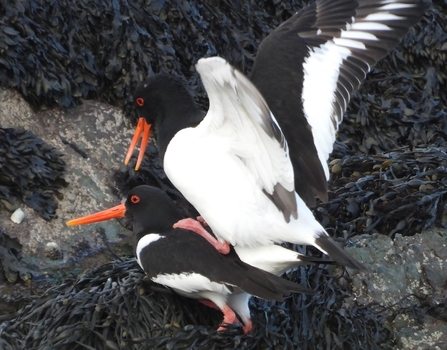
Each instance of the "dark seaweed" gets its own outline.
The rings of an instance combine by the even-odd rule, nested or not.
[[[373,349],[391,349],[393,341],[392,333],[385,328],[381,314],[382,308],[376,306],[341,308],[344,292],[340,291],[335,279],[328,275],[327,270],[320,268],[300,269],[288,275],[292,280],[299,281],[309,275],[309,283],[320,291],[317,296],[294,295],[282,303],[271,303],[255,299],[251,302],[252,314],[255,331],[252,335],[244,336],[237,325],[225,332],[215,331],[221,320],[220,313],[206,307],[196,301],[180,297],[148,281],[134,259],[128,259],[123,262],[109,263],[86,273],[75,280],[70,280],[59,286],[54,287],[18,312],[15,318],[0,325],[0,347],[5,350],[16,349],[41,349],[47,347],[54,349],[220,349],[288,349],[292,348],[315,349],[337,348],[350,349],[368,348]]]
[[[9,129],[0,128],[0,164],[1,168],[0,177],[0,199],[8,209],[12,209],[16,206],[14,197],[21,199],[26,205],[34,209],[40,216],[46,220],[52,219],[56,217],[57,202],[56,199],[62,195],[59,190],[68,185],[63,177],[65,170],[65,163],[62,158],[62,154],[29,131],[19,131],[15,129],[7,128]]]

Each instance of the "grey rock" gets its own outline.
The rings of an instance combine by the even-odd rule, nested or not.
[[[131,234],[113,221],[84,226],[70,227],[65,226],[66,221],[117,205],[122,199],[115,195],[113,189],[115,185],[112,175],[114,170],[124,167],[123,160],[134,129],[123,116],[119,108],[95,101],[86,101],[81,105],[68,110],[63,110],[56,108],[34,113],[18,92],[0,88],[0,125],[4,128],[27,129],[63,153],[67,169],[64,178],[70,185],[62,190],[63,199],[58,201],[57,218],[46,222],[32,209],[22,205],[26,218],[19,224],[13,223],[9,218],[11,214],[4,208],[0,209],[0,229],[13,238],[17,238],[22,247],[23,261],[38,271],[54,268],[59,269],[70,265],[80,257],[104,250],[108,243],[119,243]]]
[[[63,253],[60,246],[57,243],[53,242],[49,242],[45,245],[44,249],[44,253],[45,257],[51,260],[61,260],[63,257]]]
[[[447,231],[439,229],[432,229],[410,237],[404,237],[397,233],[394,240],[384,235],[363,235],[352,238],[352,245],[347,249],[369,269],[365,272],[350,271],[352,296],[344,300],[347,307],[355,305],[380,305],[383,309],[383,315],[389,329],[393,330],[397,342],[396,349],[447,349],[447,292],[445,288],[447,277]]]

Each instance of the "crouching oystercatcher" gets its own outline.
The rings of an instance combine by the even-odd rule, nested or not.
[[[160,189],[144,185],[137,187],[130,191],[125,202],[113,208],[67,222],[69,226],[87,224],[127,216],[131,218],[134,232],[134,253],[139,264],[151,280],[167,287],[184,296],[202,300],[208,306],[210,301],[221,310],[224,316],[223,323],[219,330],[225,329],[225,325],[237,323],[236,312],[244,323],[244,333],[248,332],[252,327],[248,302],[251,294],[263,299],[281,301],[292,292],[315,294],[312,290],[247,264],[240,259],[233,248],[225,255],[221,254],[200,235],[184,229],[174,229],[173,225],[183,218],[171,199]],[[303,257],[301,264],[321,261],[322,260]]]

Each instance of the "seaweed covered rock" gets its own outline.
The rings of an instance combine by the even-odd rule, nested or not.
[[[28,270],[21,261],[22,256],[21,249],[21,245],[18,240],[10,237],[0,230],[0,279],[4,281],[5,279],[9,282],[14,283],[20,278],[24,281],[29,281],[31,278],[30,274]]]
[[[378,234],[357,236],[353,238],[349,251],[368,266],[368,273],[362,273],[352,272],[350,285],[352,294],[343,300],[344,307],[349,308],[356,305],[368,305],[370,310],[381,310],[379,313],[393,334],[395,342],[395,349],[444,349],[447,343],[447,297],[445,289],[447,270],[447,234],[445,230],[437,229],[426,230],[423,234],[407,237],[397,234],[394,239]]]
[[[3,349],[56,347],[78,349],[88,348],[103,349],[149,349],[182,348],[209,349],[258,348],[338,348],[342,343],[345,349],[357,349],[359,344],[367,344],[370,349],[390,349],[394,337],[384,326],[380,315],[363,306],[341,309],[341,300],[346,296],[339,292],[334,279],[329,277],[325,269],[313,268],[311,272],[301,269],[289,276],[294,280],[298,280],[310,272],[312,285],[319,289],[320,294],[315,296],[295,295],[282,303],[272,303],[256,300],[251,301],[255,331],[251,336],[243,336],[240,328],[235,327],[226,332],[216,332],[215,327],[221,320],[219,313],[192,300],[181,297],[147,281],[133,258],[120,262],[110,263],[88,272],[77,279],[68,281],[47,291],[44,295],[23,308],[14,318],[3,323],[0,335],[0,344]]]
[[[445,226],[446,99],[446,56],[445,36],[447,25],[445,0],[434,0],[430,9],[404,39],[401,45],[375,67],[360,90],[354,97],[340,129],[332,160],[331,201],[315,209],[316,216],[334,236],[349,240],[352,253],[371,267],[370,275],[343,275],[336,270],[300,269],[288,276],[293,279],[308,279],[321,293],[312,299],[295,296],[280,304],[252,302],[253,320],[258,331],[253,338],[241,336],[236,329],[225,335],[212,331],[221,318],[194,302],[153,289],[133,260],[104,265],[54,288],[12,316],[0,316],[0,346],[6,349],[26,347],[115,348],[291,348],[378,349],[432,347],[445,348],[446,298],[442,291],[430,287],[435,277],[445,275],[444,268],[432,253],[443,253],[427,244],[426,239],[444,243],[421,231],[435,224]],[[67,107],[84,104],[66,112],[50,109],[37,113],[12,111],[20,99],[14,92],[1,90],[1,127],[31,130],[45,142],[63,152],[67,168],[66,179],[70,184],[69,190],[61,189],[63,196],[57,212],[60,219],[44,223],[28,211],[29,219],[16,228],[0,220],[2,230],[14,238],[21,232],[22,255],[13,255],[46,267],[63,265],[105,248],[107,242],[117,242],[127,234],[118,224],[106,224],[83,231],[68,231],[63,221],[102,209],[119,201],[121,194],[136,185],[146,183],[163,188],[190,214],[192,209],[170,185],[156,160],[156,151],[153,144],[140,172],[120,166],[131,133],[129,124],[117,109],[84,99],[98,98],[119,106],[124,105],[125,115],[132,115],[128,102],[136,85],[150,73],[161,71],[183,77],[204,107],[207,103],[193,66],[201,56],[220,55],[245,72],[249,71],[259,43],[267,33],[303,6],[303,1],[232,0],[211,2],[170,0],[165,1],[33,0],[27,2],[0,0],[2,20],[0,24],[0,85],[18,90],[34,108]],[[391,300],[376,299],[382,290],[364,291],[368,281],[400,293]],[[410,286],[417,283],[422,288],[395,288],[382,282],[389,276],[390,283],[403,280]],[[105,260],[98,259],[87,266],[100,264]],[[57,259],[51,262],[45,252]],[[365,231],[373,235],[357,236]],[[76,264],[73,273],[80,271]]]
[[[32,277],[34,272],[30,270],[30,268],[23,260],[22,246],[18,240],[7,235],[4,231],[0,229],[0,308],[2,311],[0,314],[0,322],[2,314],[14,314],[15,311],[32,299],[28,298],[29,288],[32,282]]]
[[[0,199],[7,208],[15,209],[13,196],[20,198],[25,204],[38,212],[44,219],[49,220],[56,216],[57,203],[55,197],[61,198],[60,189],[68,185],[64,179],[65,163],[62,157],[62,153],[53,148],[31,132],[24,130],[20,131],[10,128],[0,128],[0,162],[1,166],[0,181]]]
[[[9,130],[24,129],[33,131],[31,140],[39,140],[38,149],[34,152],[35,143],[27,144],[28,138],[24,137],[22,141],[11,145],[22,150],[23,154],[18,153],[13,160],[17,161],[21,169],[35,175],[34,171],[30,164],[36,155],[44,155],[43,159],[38,158],[48,169],[52,154],[63,154],[64,170],[63,177],[50,182],[47,173],[35,172],[39,175],[29,180],[25,171],[15,178],[27,180],[21,185],[28,193],[32,190],[52,196],[57,204],[56,217],[51,220],[46,220],[35,210],[25,205],[21,207],[25,214],[24,220],[18,225],[10,220],[11,212],[0,203],[0,230],[20,243],[20,255],[34,282],[41,281],[53,282],[67,273],[79,273],[82,269],[82,258],[90,256],[95,252],[96,264],[104,263],[111,255],[108,251],[108,244],[126,241],[128,236],[122,228],[108,223],[82,229],[67,229],[65,222],[74,217],[103,209],[107,205],[116,205],[123,197],[117,192],[113,174],[115,169],[124,168],[122,154],[126,147],[131,132],[118,108],[94,101],[87,101],[82,105],[66,110],[55,109],[34,113],[20,95],[16,91],[0,89],[0,123]],[[22,196],[16,183],[9,182],[3,187],[9,190],[8,200],[12,201],[13,205],[2,199],[12,210],[21,203]],[[4,177],[9,180],[17,169],[7,172],[1,172],[0,178]],[[11,140],[0,145],[10,152]],[[69,183],[68,187],[57,187],[65,182]],[[50,190],[57,188],[58,197]],[[12,164],[1,162],[6,167]],[[32,133],[22,132],[26,136]],[[61,169],[63,165],[56,163]],[[45,181],[49,181],[48,187]]]
[[[137,84],[151,72],[165,72],[190,79],[195,90],[199,84],[193,66],[202,56],[220,55],[245,72],[249,71],[259,43],[271,30],[303,6],[304,2],[299,0],[279,2],[256,0],[245,2],[240,0],[211,2],[174,0],[149,2],[143,1],[124,1],[62,0],[49,3],[43,0],[33,0],[28,2],[3,0],[1,14],[3,19],[0,25],[0,47],[5,54],[0,61],[0,86],[17,88],[34,107],[57,105],[67,107],[77,104],[84,98],[100,97],[112,103],[128,100]],[[406,37],[398,50],[394,50],[375,72],[382,86],[398,85],[389,78],[385,79],[378,73],[396,73],[403,70],[413,75],[415,67],[424,75],[421,65],[434,67],[435,73],[430,79],[433,86],[439,85],[445,92],[445,18],[441,15],[445,5],[442,1],[437,1],[424,18]]]
[[[351,236],[363,233],[381,233],[393,237],[398,233],[405,235],[413,235],[436,224],[443,227],[447,224],[445,208],[447,189],[447,154],[445,148],[433,147],[422,147],[413,149],[402,148],[372,156],[353,155],[331,160],[332,178],[330,182],[331,196],[329,203],[321,204],[316,211],[316,215],[326,228],[334,230],[336,236]]]
[[[250,336],[243,336],[240,328],[235,327],[224,333],[216,332],[215,328],[222,319],[219,313],[193,300],[181,297],[148,281],[134,258],[105,264],[52,288],[10,317],[1,317],[0,345],[5,349],[54,347],[80,349],[91,347],[97,349],[155,349],[178,348],[216,349],[291,348],[314,349],[389,349],[402,348],[415,349],[425,346],[442,348],[446,341],[445,307],[444,280],[446,265],[446,235],[433,232],[424,236],[399,237],[394,241],[382,235],[362,235],[352,240],[350,251],[367,265],[368,271],[343,274],[340,268],[302,267],[286,276],[293,281],[307,280],[319,293],[313,296],[295,294],[281,303],[274,303],[253,299],[251,303],[252,317],[255,332]],[[432,249],[422,253],[426,244]]]
[[[198,1],[187,2],[178,0],[149,2],[136,0],[124,1],[62,0],[49,3],[43,0],[33,0],[28,2],[3,0],[0,12],[3,19],[0,25],[0,48],[5,52],[0,62],[0,85],[19,89],[31,104],[37,107],[56,105],[68,107],[79,103],[81,98],[100,97],[112,103],[129,98],[137,84],[151,71],[163,71],[182,76],[191,77],[194,63],[202,56],[223,55],[239,68],[244,69],[249,66],[261,38],[270,31],[272,18],[266,15],[255,2],[247,3],[238,0],[213,3]]]

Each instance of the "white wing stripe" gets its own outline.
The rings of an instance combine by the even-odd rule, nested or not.
[[[329,178],[329,171],[326,165],[325,166],[327,157],[332,150],[332,142],[327,142],[333,140],[336,130],[332,123],[328,123],[327,116],[331,116],[333,112],[334,92],[336,90],[339,73],[339,69],[342,63],[352,52],[345,47],[340,46],[333,42],[329,41],[313,51],[305,60],[303,65],[304,73],[303,89],[302,93],[304,112],[308,121],[312,128],[315,143],[320,161],[324,166],[326,177]],[[326,59],[331,56],[331,60]]]
[[[414,4],[410,4],[394,3],[389,3],[391,4],[387,4],[379,8],[379,10],[387,11],[394,10],[410,8],[414,8]]]
[[[323,166],[327,178],[330,176],[326,161],[333,147],[333,143],[337,129],[343,113],[346,109],[351,94],[358,86],[352,85],[365,77],[358,70],[349,68],[352,63],[347,60],[353,55],[361,57],[361,52],[367,52],[369,44],[378,45],[382,37],[394,29],[387,24],[393,25],[392,21],[404,21],[408,19],[405,15],[398,15],[390,12],[404,10],[417,6],[415,4],[401,3],[396,3],[396,0],[385,0],[375,5],[374,13],[353,17],[351,23],[346,23],[346,30],[341,30],[340,35],[317,47],[309,47],[309,56],[305,58],[303,65],[304,73],[302,96],[304,113],[311,128],[319,159]],[[361,62],[360,68],[365,74],[369,72],[369,64],[358,58]],[[323,27],[318,29],[321,34],[326,34]],[[340,75],[342,65],[345,73]],[[366,11],[366,5],[362,12]]]
[[[376,31],[374,30],[381,31],[390,31],[391,29],[390,27],[386,25],[381,23],[371,22],[363,22],[359,23],[355,23],[349,26],[348,25],[348,30],[357,30],[361,31],[363,30],[367,30]]]
[[[404,20],[407,18],[387,13],[375,13],[369,15],[364,18],[365,21],[387,21],[400,20]]]
[[[338,38],[334,38],[333,41],[336,45],[349,47],[362,50],[366,50],[366,47],[362,42],[349,39]]]
[[[348,31],[342,31],[341,36],[343,38],[355,39],[366,40],[378,41],[379,39],[373,34],[367,32],[359,31],[355,31],[352,30]]]

